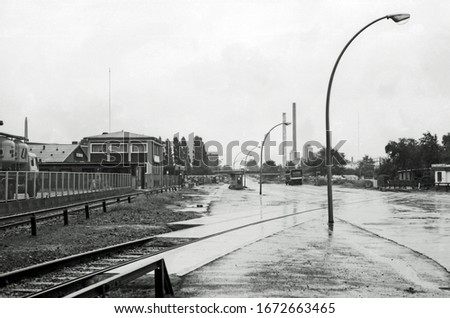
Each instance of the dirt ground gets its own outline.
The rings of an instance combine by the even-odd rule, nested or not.
[[[89,219],[85,219],[84,212],[80,212],[75,215],[69,215],[69,226],[63,226],[62,218],[50,221],[41,222],[37,224],[37,236],[31,236],[29,226],[0,231],[0,273],[6,272],[51,260],[108,246],[172,231],[167,224],[172,222],[185,220],[200,217],[202,213],[194,212],[175,212],[173,207],[183,207],[193,203],[196,199],[195,194],[206,194],[204,190],[192,189],[182,189],[181,191],[139,196],[130,203],[124,202],[108,206],[108,210],[105,214],[101,209],[92,210]]]

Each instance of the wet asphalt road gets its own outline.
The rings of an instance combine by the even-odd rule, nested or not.
[[[336,200],[335,217],[356,225],[427,256],[450,271],[450,193],[430,191],[398,192],[384,192],[369,190],[348,189],[335,187],[335,196]],[[356,198],[360,198],[361,202],[355,203],[349,203],[360,200]]]
[[[450,193],[438,192],[433,190],[425,191],[399,192],[383,192],[376,190],[355,189],[338,186],[333,186],[334,218],[360,227],[418,252],[432,259],[450,271]],[[242,191],[248,194],[240,194],[242,200],[230,201],[235,209],[255,209],[259,208],[262,215],[275,207],[287,214],[300,211],[314,210],[309,213],[320,214],[327,220],[327,190],[325,186],[319,187],[310,185],[294,186],[287,186],[280,184],[263,184],[263,198],[258,197],[258,183],[249,181],[249,189]],[[221,213],[219,205],[216,209],[212,209],[213,213]]]
[[[333,187],[335,224],[332,230],[327,223],[327,188],[308,185],[296,186],[286,186],[282,184],[263,184],[263,195],[259,196],[259,187],[257,181],[248,181],[248,188],[240,191],[227,189],[227,185],[202,186],[214,192],[198,198],[205,217],[181,222],[186,225],[185,229],[160,235],[169,238],[206,238],[197,242],[162,255],[166,262],[171,279],[176,280],[177,297],[406,297],[449,297],[450,287],[450,260],[448,250],[450,243],[450,193],[437,193],[432,191],[398,192]]]
[[[377,297],[447,297],[450,284],[448,249],[450,245],[449,194],[432,192],[381,192],[377,190],[352,189],[337,186],[333,188],[335,224],[331,231],[327,224],[327,188],[308,185],[298,186],[287,186],[279,184],[263,184],[263,196],[258,195],[259,187],[257,183],[250,181],[247,189],[240,191],[230,190],[223,186],[215,195],[206,217],[195,220],[201,226],[168,235],[183,235],[187,237],[200,237],[241,224],[247,224],[260,220],[277,219],[264,225],[248,227],[227,237],[218,237],[215,245],[204,245],[202,249],[190,250],[189,258],[210,259],[193,270],[175,270],[182,279],[177,288],[179,297]],[[208,256],[213,249],[216,255]],[[179,262],[171,261],[169,267]]]

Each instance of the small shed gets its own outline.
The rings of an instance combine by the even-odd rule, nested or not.
[[[244,189],[244,171],[232,171],[234,172],[230,172],[230,177],[231,177],[229,189],[239,190]]]
[[[435,180],[435,186],[449,186],[450,184],[450,164],[433,164],[432,167],[433,172],[434,170]]]

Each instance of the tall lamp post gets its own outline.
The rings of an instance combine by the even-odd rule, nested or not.
[[[245,168],[244,181],[244,186],[246,186],[246,174],[248,170],[248,164],[247,160],[249,155],[254,149],[259,148],[261,147],[257,145],[258,146],[253,147],[251,150],[250,149],[246,155],[245,160],[244,159],[246,170]]]
[[[240,151],[235,157],[232,164],[232,168],[234,171],[234,166],[237,159],[240,154],[244,152]]]
[[[410,14],[396,14],[392,15],[388,15],[377,19],[367,25],[354,35],[350,40],[345,46],[338,57],[336,61],[330,77],[328,86],[326,102],[326,156],[327,178],[328,202],[328,223],[334,223],[333,211],[332,188],[332,168],[331,145],[332,133],[330,129],[329,112],[330,93],[335,72],[342,56],[348,47],[353,41],[356,37],[366,29],[377,22],[386,19],[392,19],[396,23],[407,22],[410,17]]]
[[[257,145],[258,146],[254,146],[252,149],[248,150],[248,154],[247,152],[244,162],[247,163],[247,160],[248,156],[254,149],[259,148],[261,147]],[[243,155],[243,151],[240,151],[235,157],[232,166],[233,171],[234,169],[234,165],[238,157],[242,152]],[[244,169],[244,188],[246,185],[246,172]],[[239,166],[240,167],[241,163]]]
[[[287,126],[291,124],[290,122],[283,122],[274,126],[266,133],[263,141],[261,146],[261,150],[260,167],[260,181],[259,179],[260,189],[259,194],[262,195],[262,178],[263,154],[263,150],[265,142],[271,131],[275,128],[281,125],[285,125]]]

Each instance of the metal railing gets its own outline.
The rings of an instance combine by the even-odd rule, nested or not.
[[[37,236],[37,221],[41,221],[63,217],[64,225],[65,226],[69,225],[69,214],[74,214],[84,211],[86,219],[90,219],[90,209],[102,208],[103,212],[107,212],[107,205],[109,205],[122,202],[125,197],[129,204],[131,203],[131,199],[139,195],[144,194],[147,196],[150,194],[159,193],[170,191],[177,191],[179,187],[167,187],[151,189],[143,191],[137,191],[130,193],[95,199],[93,200],[83,201],[47,208],[40,209],[22,213],[3,216],[0,216],[0,230],[18,226],[31,225],[31,236]]]
[[[155,260],[154,257],[150,257],[151,261],[143,265],[137,266],[122,266],[126,269],[112,273],[106,272],[105,275],[99,275],[99,279],[95,280],[96,282],[84,288],[63,297],[66,298],[80,298],[104,296],[106,292],[142,276],[150,272],[154,271],[154,282],[155,298],[174,297],[174,292],[164,259],[160,258]]]
[[[12,201],[17,200],[33,198],[48,198],[110,190],[128,188],[132,188],[132,178],[130,174],[114,173],[74,172],[54,172],[44,171],[36,172],[14,171],[5,171],[0,173],[0,202]]]
[[[177,186],[181,184],[182,177],[179,175],[172,175],[152,174],[146,174],[145,177],[145,188],[149,189],[162,187]]]
[[[164,175],[163,178],[162,182],[162,186],[168,187],[172,186],[176,186],[180,185],[181,181],[181,176],[179,175]]]

